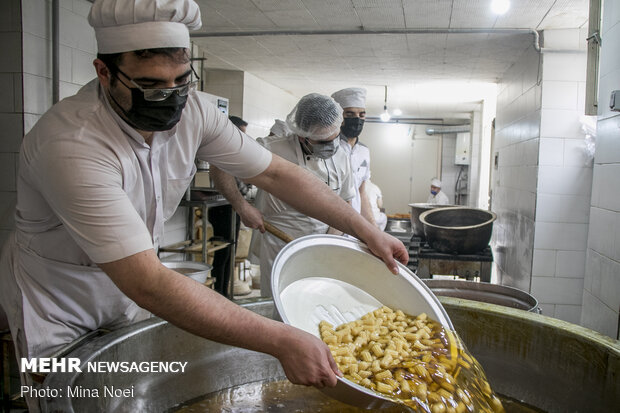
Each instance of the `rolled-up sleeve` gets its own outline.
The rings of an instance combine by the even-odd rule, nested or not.
[[[122,187],[122,176],[119,163],[112,155],[98,147],[87,147],[80,139],[51,139],[49,144],[45,144],[39,149],[45,156],[36,156],[29,161],[30,177],[45,200],[80,248],[96,263],[104,263],[121,259],[139,252],[153,248],[152,238],[143,220],[138,213]],[[75,147],[83,144],[83,148]]]

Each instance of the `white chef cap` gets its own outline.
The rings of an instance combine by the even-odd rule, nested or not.
[[[104,54],[120,53],[129,51],[156,48],[179,47],[190,48],[189,30],[198,30],[201,26],[200,9],[193,0],[95,0],[88,17],[89,24],[94,28],[99,53]]]
[[[356,107],[361,108],[366,108],[366,89],[353,87],[340,90],[332,94],[331,96],[335,101],[339,103],[342,108]]]
[[[434,177],[431,181],[431,186],[433,186],[441,188],[442,183],[441,182],[439,179],[435,178]]]
[[[308,138],[315,140],[324,140],[335,134],[339,131],[343,120],[342,109],[340,105],[333,99],[327,96],[315,93],[311,93],[301,98],[295,107],[287,117],[286,122],[292,133],[298,136]]]
[[[281,137],[285,136],[291,133],[291,132],[286,123],[280,119],[276,119],[273,126],[271,127],[270,132],[271,133],[276,136]]]

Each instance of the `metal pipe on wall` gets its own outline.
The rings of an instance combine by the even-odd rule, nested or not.
[[[476,28],[433,28],[399,29],[365,29],[356,30],[292,30],[258,31],[226,32],[199,32],[190,34],[190,38],[217,37],[241,37],[264,36],[291,35],[346,35],[369,34],[472,34],[529,34],[533,36],[533,42],[535,50],[540,52],[540,39],[538,31],[534,29],[520,29],[516,28],[512,29]]]
[[[59,0],[52,0],[52,104],[59,102],[59,88],[60,84],[59,73],[59,6]]]
[[[470,125],[458,125],[454,126],[449,126],[437,128],[426,128],[426,135],[436,135],[452,133],[462,133],[471,132],[471,128]]]

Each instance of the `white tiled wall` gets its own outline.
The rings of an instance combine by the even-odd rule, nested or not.
[[[584,97],[586,69],[585,30],[548,30],[544,32],[544,48],[551,51],[543,53],[542,76],[541,117],[534,252],[531,294],[545,305],[546,315],[557,317],[573,323],[579,323],[581,314],[582,294],[585,270],[585,261],[589,219],[589,204],[592,182],[592,160],[587,156],[585,134],[580,123],[584,113]]]
[[[620,314],[620,113],[610,111],[607,105],[611,91],[620,89],[620,9],[618,2],[606,1],[603,6],[602,36],[605,40],[601,46],[598,120],[592,189],[589,232],[581,317],[581,324],[615,338],[620,338],[619,318]]]
[[[2,45],[3,58],[0,62],[0,87],[2,91],[0,95],[0,126],[3,131],[0,135],[0,248],[7,238],[14,225],[13,213],[16,199],[15,184],[16,162],[23,133],[23,117],[21,59],[22,61],[20,0],[7,0],[0,3],[0,41]]]
[[[494,225],[492,245],[499,282],[529,292],[531,280],[534,238],[538,164],[539,131],[540,121],[540,86],[537,82],[539,71],[539,54],[531,47],[525,51],[517,62],[504,75],[498,86],[498,91],[494,151],[498,158],[498,167],[492,169],[491,183],[492,191],[492,210],[499,216]]]

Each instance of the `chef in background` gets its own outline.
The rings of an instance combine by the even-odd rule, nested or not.
[[[334,92],[331,96],[343,109],[343,124],[341,125],[340,142],[342,149],[349,155],[352,171],[355,179],[356,195],[352,202],[353,208],[363,216],[371,223],[375,224],[373,213],[366,191],[365,182],[370,179],[370,155],[368,147],[359,141],[359,136],[362,132],[366,116],[366,88],[351,87]]]
[[[342,121],[342,109],[331,97],[313,93],[301,98],[286,120],[289,133],[281,137],[274,135],[264,139],[264,146],[272,152],[309,171],[326,184],[334,193],[344,200],[349,202],[355,197],[355,187],[347,154],[341,150],[338,138]],[[327,224],[298,211],[284,201],[262,190],[258,191],[256,204],[267,221],[294,238],[298,238],[306,235],[331,233],[343,234]],[[272,297],[271,284],[271,269],[275,258],[286,242],[267,232],[262,234],[254,230],[253,237],[260,237],[261,297]]]
[[[369,179],[366,182],[366,191],[372,211],[376,225],[381,231],[385,230],[387,223],[387,217],[383,209],[383,199],[381,189]]]
[[[430,194],[428,198],[427,203],[431,204],[442,205],[448,205],[450,204],[448,196],[444,193],[441,189],[442,184],[440,180],[434,177],[431,181],[430,190]]]
[[[154,314],[189,332],[215,341],[270,354],[278,359],[291,382],[319,387],[336,385],[339,372],[327,346],[314,335],[246,310],[207,287],[161,264],[156,252],[164,231],[164,222],[173,215],[195,172],[196,157],[273,194],[304,213],[362,239],[393,273],[397,273],[396,259],[405,264],[409,257],[403,244],[371,225],[319,179],[311,173],[269,152],[234,126],[202,93],[195,90],[197,81],[190,63],[190,30],[201,28],[200,7],[192,0],[94,0],[87,20],[95,30],[99,55],[93,62],[97,78],[47,111],[24,138],[20,152],[15,219],[16,228],[4,244],[0,260],[0,303],[7,315],[18,358],[46,357],[94,329],[117,329]],[[23,386],[38,386],[25,371],[21,376]],[[30,413],[39,411],[38,399],[27,398]]]
[[[280,136],[275,134],[264,138],[261,143],[273,153],[309,171],[325,183],[327,187],[344,200],[349,202],[355,197],[355,189],[348,156],[340,147],[339,136],[342,119],[342,108],[330,97],[314,93],[310,93],[301,99],[286,118],[286,127],[281,130],[287,134]],[[264,219],[293,238],[316,234],[343,234],[327,224],[305,214],[281,199],[262,190],[258,191],[254,208],[236,194],[220,190],[226,198],[234,200],[233,206],[244,222],[250,220],[242,215],[253,209],[259,210]],[[274,235],[267,232],[253,231],[251,251],[259,258],[261,274],[261,297],[271,297],[271,270],[275,257],[286,243]]]

